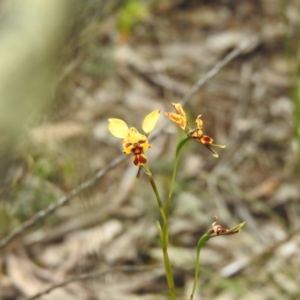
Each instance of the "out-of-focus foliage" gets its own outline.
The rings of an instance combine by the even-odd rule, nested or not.
[[[1,23],[0,38],[0,156],[0,187],[4,182],[11,155],[14,150],[19,137],[29,125],[34,123],[39,117],[40,112],[47,107],[52,99],[53,87],[53,76],[57,66],[61,48],[65,41],[70,23],[70,14],[75,13],[72,8],[71,1],[63,1],[55,0],[51,1],[19,0],[1,2],[2,12],[0,18]]]
[[[149,3],[146,2],[148,1],[133,0],[129,0],[124,2],[124,6],[123,6],[119,9],[118,16],[118,29],[121,34],[126,35],[130,34],[134,27],[138,22],[146,20],[149,15],[150,11],[149,10]]]

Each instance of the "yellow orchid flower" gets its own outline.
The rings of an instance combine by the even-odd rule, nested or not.
[[[118,138],[123,139],[123,154],[134,154],[133,161],[134,164],[140,166],[144,165],[147,161],[144,151],[150,148],[151,146],[148,142],[148,136],[155,126],[157,122],[160,115],[160,110],[155,110],[146,116],[143,122],[142,127],[145,134],[139,133],[137,129],[133,127],[129,128],[123,120],[114,118],[108,119],[109,123],[109,127],[108,128],[111,134]]]
[[[196,118],[195,123],[196,121],[196,128],[192,129],[190,129],[186,115],[180,103],[172,103],[172,104],[175,109],[177,113],[173,113],[169,112],[165,113],[167,117],[168,117],[174,122],[181,128],[183,129],[190,138],[204,145],[212,152],[213,156],[218,157],[218,154],[210,147],[212,146],[220,148],[226,148],[224,147],[226,146],[222,145],[213,144],[213,140],[212,138],[208,136],[203,134],[202,128],[203,126],[203,122],[200,115]]]

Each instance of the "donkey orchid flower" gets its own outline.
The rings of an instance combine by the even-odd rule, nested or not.
[[[173,113],[169,112],[165,113],[167,117],[168,117],[174,122],[181,128],[183,129],[190,138],[204,145],[210,150],[213,155],[213,156],[218,157],[218,154],[210,147],[212,146],[220,148],[226,148],[224,147],[226,146],[222,145],[213,144],[213,138],[203,134],[202,128],[203,126],[203,122],[200,115],[196,118],[195,123],[196,121],[196,128],[192,129],[190,129],[186,115],[180,103],[172,103],[172,104],[175,109],[177,113]]]
[[[123,154],[133,154],[133,163],[138,166],[143,166],[147,161],[146,155],[143,152],[151,147],[148,141],[148,136],[155,126],[157,122],[160,115],[160,110],[155,110],[146,116],[143,122],[142,127],[144,134],[139,133],[137,129],[133,127],[129,128],[127,124],[122,120],[113,118],[109,119],[109,130],[111,134],[118,138],[123,139]]]

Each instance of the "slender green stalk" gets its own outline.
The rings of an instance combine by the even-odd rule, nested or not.
[[[300,75],[299,74],[295,74],[298,76],[295,76],[294,81],[293,92],[294,108],[294,112],[295,132],[297,144],[298,158],[298,164],[300,164],[300,82],[299,78],[296,78]]]
[[[176,294],[175,287],[171,265],[168,254],[167,248],[167,244],[163,243],[162,246],[163,255],[165,268],[166,274],[170,295],[172,300],[176,300]]]
[[[161,226],[159,222],[156,223],[156,224],[158,228],[160,239],[163,255],[166,277],[170,294],[172,300],[176,300],[175,286],[174,283],[173,274],[171,266],[167,249],[168,247],[168,223],[163,205],[154,180],[151,172],[147,164],[146,166],[145,164],[144,169],[148,177],[156,198],[160,213],[163,220],[163,228],[161,228]]]
[[[290,71],[292,73],[290,74],[292,85],[292,97],[294,104],[294,116],[295,132],[297,144],[298,158],[298,165],[300,162],[300,107],[300,82],[299,78],[300,56],[298,52],[298,45],[300,34],[299,6],[299,2],[298,4],[297,11],[297,21],[295,29],[295,37],[290,37],[291,44],[295,39],[295,43],[292,44],[291,49],[294,53],[293,52],[292,62],[291,60],[292,67]]]
[[[163,232],[160,224],[158,220],[156,223],[156,224],[158,231],[161,243],[163,243]]]
[[[297,20],[295,32],[295,42],[294,46],[295,56],[295,67],[293,84],[294,92],[293,90],[294,110],[294,118],[295,124],[298,153],[298,166],[300,163],[300,110],[300,81],[299,77],[300,69],[299,71],[300,65],[300,54],[298,48],[299,44],[300,32],[300,5],[298,1],[297,10]]]
[[[179,142],[177,146],[174,164],[172,177],[170,189],[167,201],[165,207],[163,205],[154,180],[151,172],[147,164],[143,168],[148,176],[150,183],[155,194],[160,213],[163,220],[163,224],[162,229],[159,222],[157,222],[157,225],[159,233],[163,255],[164,263],[166,274],[167,281],[171,298],[172,300],[176,300],[176,295],[173,274],[169,258],[168,251],[169,232],[168,227],[169,212],[170,210],[172,197],[177,170],[179,155],[181,149],[190,138],[188,136],[184,136]]]
[[[294,104],[294,119],[295,133],[297,145],[298,159],[298,164],[300,164],[300,82],[299,78],[300,72],[299,68],[300,66],[300,56],[298,52],[298,43],[300,35],[300,5],[298,2],[297,11],[297,21],[294,36],[290,36],[289,31],[289,27],[291,23],[289,22],[287,12],[287,0],[281,0],[281,12],[282,20],[284,27],[284,35],[285,53],[289,76],[291,86],[292,86],[291,96],[293,100]]]
[[[200,262],[200,253],[203,245],[210,239],[210,235],[207,233],[205,233],[199,240],[197,246],[196,261],[195,270],[194,281],[192,291],[190,296],[190,300],[192,300],[194,296],[196,288],[198,278],[199,274]]]
[[[168,220],[170,208],[171,206],[172,197],[174,186],[177,169],[178,164],[179,156],[180,151],[185,144],[190,138],[188,136],[184,136],[179,142],[176,149],[175,159],[174,164],[172,178],[171,182],[170,189],[167,201],[165,208],[166,219]]]
[[[151,173],[149,168],[147,164],[146,166],[145,164],[144,169],[148,177],[153,190],[156,197],[157,202],[161,216],[163,220],[163,223],[166,224],[167,222],[167,220],[164,209],[160,196],[158,192],[158,190],[154,181],[152,173]]]

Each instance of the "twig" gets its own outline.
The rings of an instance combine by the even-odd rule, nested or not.
[[[151,270],[157,267],[153,266],[118,266],[120,267],[116,267],[108,269],[95,272],[81,274],[62,281],[58,283],[54,284],[48,288],[30,297],[25,299],[26,300],[31,300],[38,299],[38,298],[47,294],[58,288],[65,286],[73,282],[99,277],[110,273],[121,272],[142,271]]]
[[[226,55],[223,59],[216,63],[210,71],[206,73],[203,77],[196,82],[190,90],[184,97],[181,102],[183,105],[189,101],[198,91],[207,81],[213,77],[225,66],[232,60],[243,52],[247,49],[252,47],[256,45],[258,41],[258,39],[256,36],[252,36],[252,37],[248,39],[242,43],[237,47]]]
[[[95,182],[103,177],[107,172],[115,167],[122,162],[125,158],[125,156],[120,156],[114,160],[104,169],[100,170],[93,176],[75,188],[68,194],[62,197],[55,203],[50,205],[43,210],[38,212],[18,227],[13,230],[8,236],[1,240],[0,245],[0,250],[4,248],[15,238],[26,230],[32,227],[42,220],[44,219],[56,211],[57,209],[66,204],[72,199],[86,189],[92,186]]]
[[[4,248],[15,238],[26,230],[30,228],[53,213],[60,207],[67,203],[76,196],[86,189],[92,186],[95,182],[101,178],[110,170],[116,166],[124,160],[126,156],[120,156],[110,163],[107,168],[99,171],[92,177],[75,188],[68,194],[62,197],[55,203],[50,205],[45,209],[40,211],[34,215],[28,220],[15,229],[6,237],[0,241],[0,251]],[[253,47],[257,42],[257,37],[253,37],[248,40],[244,42],[232,51],[220,61],[216,63],[214,67],[203,77],[193,85],[189,92],[184,96],[181,102],[183,104],[189,101],[192,96],[210,79],[214,76],[225,66],[232,60],[239,55],[248,48]],[[160,127],[160,132],[162,131],[164,127]]]

